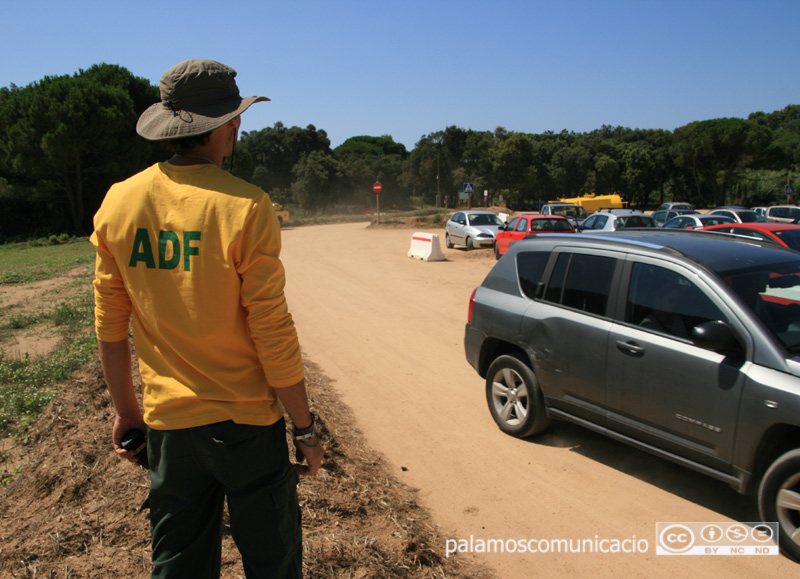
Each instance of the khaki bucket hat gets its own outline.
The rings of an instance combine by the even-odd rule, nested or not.
[[[138,134],[146,139],[155,141],[173,139],[203,134],[220,127],[243,112],[253,103],[271,100],[263,96],[241,97],[235,81],[236,71],[222,63],[203,59],[191,59],[174,66],[166,71],[160,80],[161,102],[151,105],[139,118],[136,129]]]

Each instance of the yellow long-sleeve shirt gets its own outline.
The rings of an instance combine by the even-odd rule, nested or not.
[[[284,297],[285,272],[280,261],[280,229],[268,196],[260,189],[212,165],[176,166],[161,162],[111,188],[95,217],[91,241],[97,248],[95,287],[97,339],[108,342],[126,339],[132,316],[134,341],[143,383],[143,403],[147,425],[156,429],[179,429],[228,420],[245,424],[270,425],[282,417],[282,410],[272,389],[293,385],[303,378],[302,360],[295,328]]]

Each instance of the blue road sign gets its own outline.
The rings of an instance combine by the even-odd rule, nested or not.
[[[469,194],[473,193],[474,191],[474,183],[464,183],[463,188],[463,192]]]

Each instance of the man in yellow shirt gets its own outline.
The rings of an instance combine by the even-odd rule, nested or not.
[[[221,170],[222,159],[233,154],[242,112],[265,97],[240,97],[233,69],[212,60],[188,60],[169,69],[161,79],[161,102],[151,106],[139,119],[136,132],[152,141],[165,141],[175,155],[110,188],[95,218],[92,239],[97,248],[95,285],[96,325],[102,367],[116,412],[112,435],[115,451],[125,459],[136,459],[119,445],[124,434],[133,428],[147,432],[151,490],[150,494],[153,578],[219,577],[223,502],[227,498],[232,534],[241,553],[247,577],[302,577],[300,514],[296,494],[297,474],[315,475],[324,457],[306,395],[302,361],[297,335],[284,296],[285,273],[280,260],[280,229],[269,198],[262,190]],[[142,413],[133,389],[128,335],[130,320],[142,381]],[[285,433],[284,410],[293,423],[297,458],[306,464],[290,464]]]

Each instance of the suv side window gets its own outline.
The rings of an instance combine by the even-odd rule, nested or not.
[[[596,315],[605,315],[613,276],[617,260],[610,257],[579,254],[562,253],[558,258],[545,294],[545,300]]]
[[[632,270],[626,309],[626,322],[650,330],[689,340],[693,328],[702,323],[715,320],[728,321],[726,317],[717,307],[690,279],[674,271],[646,263],[635,263]]]
[[[517,255],[517,270],[521,289],[526,296],[532,299],[536,299],[536,288],[541,280],[551,252],[522,252]]]

